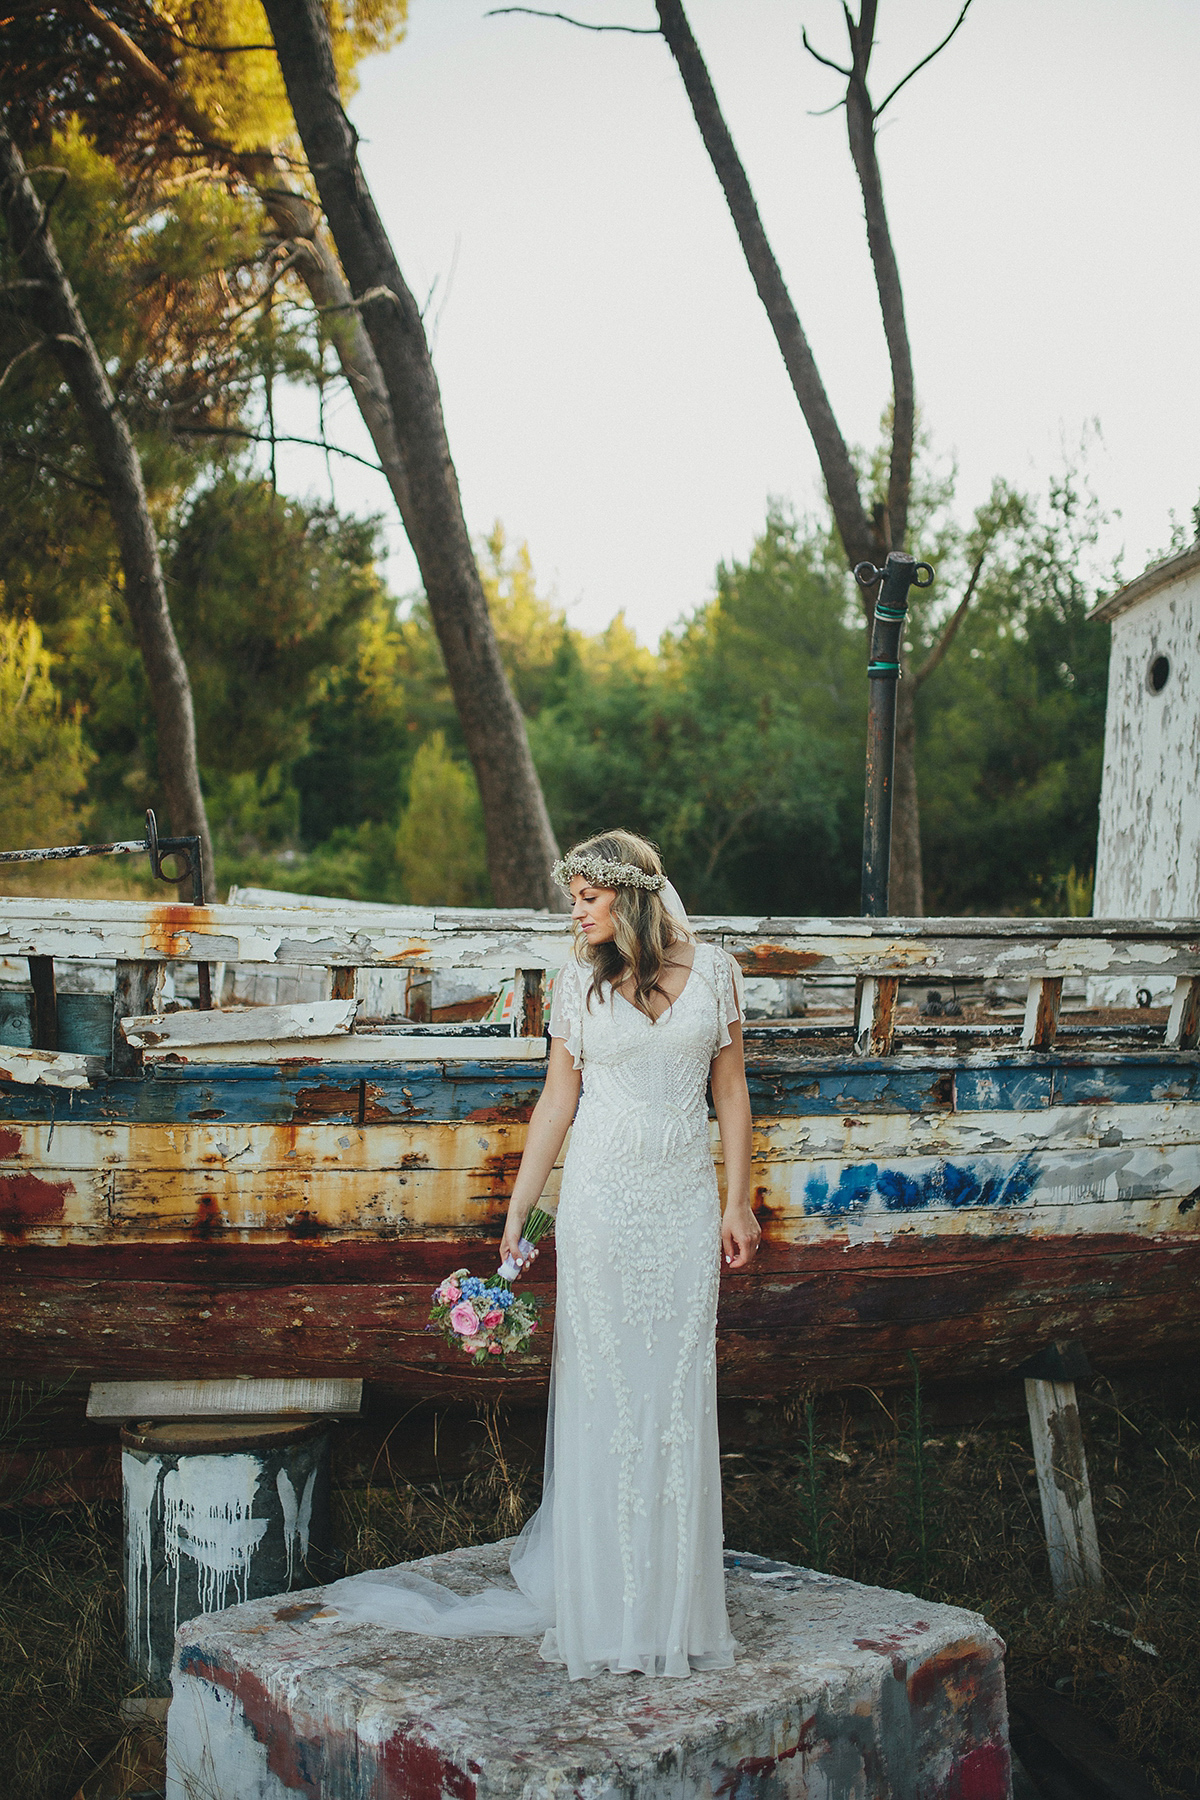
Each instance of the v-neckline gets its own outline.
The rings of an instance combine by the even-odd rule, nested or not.
[[[631,1001],[614,985],[611,990],[614,997],[621,999],[636,1015],[652,1027],[671,1014],[690,986],[696,967],[696,960],[701,946],[697,943],[694,950],[692,962],[689,968],[684,984],[658,1016],[649,1016]]]

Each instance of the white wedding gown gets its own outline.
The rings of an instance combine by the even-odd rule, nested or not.
[[[576,1678],[608,1670],[675,1676],[732,1665],[734,1648],[725,1606],[715,1368],[715,1331],[720,1262],[720,1208],[710,1147],[706,1087],[711,1060],[730,1039],[728,1024],[742,1015],[741,973],[724,951],[699,943],[688,982],[670,1009],[653,1022],[617,993],[585,1005],[588,972],[572,959],[557,980],[550,1025],[583,1073],[583,1089],[566,1159],[556,1223],[558,1289],[543,1500],[515,1545],[509,1564],[516,1586],[464,1596],[402,1569],[352,1577],[326,1590],[339,1614],[433,1635],[544,1634],[540,1653]]]

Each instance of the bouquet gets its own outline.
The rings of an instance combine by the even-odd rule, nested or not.
[[[428,1330],[442,1330],[448,1341],[480,1364],[492,1357],[503,1359],[523,1352],[537,1329],[540,1304],[532,1295],[515,1296],[511,1285],[520,1272],[510,1257],[495,1275],[487,1280],[473,1276],[464,1268],[453,1272],[435,1288]],[[535,1208],[527,1221],[520,1248],[523,1259],[553,1225],[553,1216]]]

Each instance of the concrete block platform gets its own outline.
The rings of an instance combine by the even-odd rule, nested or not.
[[[571,1683],[562,1668],[541,1662],[534,1639],[442,1640],[318,1617],[321,1590],[257,1601],[195,1619],[179,1631],[168,1733],[167,1800],[576,1800],[1010,1800],[1010,1770],[1001,1641],[979,1615],[751,1556],[726,1554],[729,1609],[739,1648],[735,1668],[675,1680],[609,1675]],[[465,1593],[507,1579],[507,1545],[491,1545],[424,1559],[408,1566]]]

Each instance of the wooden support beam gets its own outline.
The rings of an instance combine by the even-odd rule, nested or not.
[[[404,1007],[405,1016],[414,1023],[431,1023],[433,1014],[433,987],[432,970],[427,966],[409,966],[406,972],[407,976]]]
[[[334,1000],[353,1000],[357,998],[358,968],[352,965],[336,965],[330,968],[331,985],[330,998]]]
[[[899,982],[895,977],[866,976],[862,979],[854,1046],[855,1054],[862,1056],[883,1057],[891,1055],[894,1047],[895,1021]]]
[[[357,1001],[331,1000],[270,1007],[248,1006],[210,1011],[188,1010],[168,1014],[122,1018],[119,1032],[130,1046],[142,1051],[184,1050],[198,1046],[228,1046],[238,1044],[285,1044],[300,1040],[335,1038],[352,1030]]]
[[[1197,1048],[1200,1037],[1200,977],[1193,976],[1177,978],[1165,1035],[1166,1049],[1188,1050]]]
[[[1062,997],[1063,981],[1062,976],[1036,976],[1029,979],[1021,1042],[1022,1048],[1047,1049],[1054,1043],[1057,1032]]]
[[[1104,1586],[1074,1380],[1025,1379],[1025,1392],[1055,1602],[1063,1603],[1079,1590]]]
[[[58,1032],[57,1005],[54,960],[52,956],[34,955],[27,958],[32,990],[32,1048],[50,1051],[58,1051]]]
[[[120,1023],[127,1018],[155,1014],[165,978],[166,966],[162,961],[119,960],[116,964],[113,1006],[111,1064],[113,1076],[134,1076],[142,1073],[142,1051],[127,1042]]]
[[[544,972],[541,968],[533,969],[517,969],[512,1014],[514,1036],[531,1038],[543,1036],[544,1030]]]

